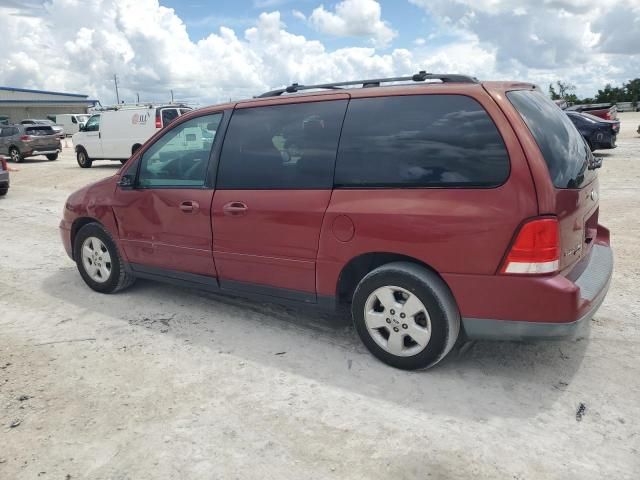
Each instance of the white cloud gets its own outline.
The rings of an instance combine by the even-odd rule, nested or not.
[[[309,18],[312,25],[320,32],[341,37],[368,37],[376,46],[386,46],[398,34],[390,28],[388,24],[381,19],[381,6],[376,0],[344,0],[336,5],[335,14],[325,9],[323,5],[313,10]]]
[[[417,46],[424,46],[426,43],[426,39],[424,38],[418,37],[420,38],[416,38],[413,43]]]
[[[509,74],[513,77],[543,82],[549,80],[564,79],[576,84],[583,95],[591,95],[606,82],[619,83],[639,75],[631,66],[640,63],[640,0],[616,0],[410,0],[440,21],[441,27],[449,33],[454,31],[472,38],[485,50],[494,50],[497,76]],[[613,54],[626,54],[627,58],[621,57]]]
[[[306,17],[305,14],[298,10],[293,9],[292,12],[291,12],[294,17],[299,19],[303,21],[306,21]]]

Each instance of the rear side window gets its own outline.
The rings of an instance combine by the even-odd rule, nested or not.
[[[364,188],[377,187],[492,187],[502,184],[509,175],[509,158],[503,141],[495,125],[482,106],[471,98],[459,95],[419,95],[356,99],[350,101],[341,138],[336,169],[335,181],[336,187]]]
[[[595,171],[587,169],[591,155],[589,148],[576,128],[567,115],[548,98],[538,91],[521,90],[507,92],[507,96],[521,116],[535,139],[547,165],[553,184],[556,188],[578,188],[591,182],[595,176]]]
[[[55,132],[53,130],[50,126],[38,125],[34,126],[25,128],[25,134],[33,136],[41,136],[54,135]]]
[[[339,136],[347,104],[346,100],[281,105],[239,109],[234,112],[224,141],[218,173],[217,187],[221,189],[328,189],[332,187],[334,167]]]

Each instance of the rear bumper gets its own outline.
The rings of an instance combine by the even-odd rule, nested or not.
[[[61,152],[61,148],[47,148],[43,149],[36,149],[29,151],[25,152],[23,156],[35,156],[40,155],[57,154]]]
[[[9,186],[10,181],[9,180],[9,173],[10,172],[2,170],[4,171],[0,171],[0,187],[4,188]]]
[[[505,339],[509,340],[538,339],[554,339],[574,336],[595,314],[607,294],[613,270],[613,252],[607,243],[600,243],[593,246],[589,255],[566,276],[559,275],[543,278],[518,279],[500,276],[497,284],[490,282],[488,289],[477,282],[475,286],[475,295],[471,299],[463,297],[459,298],[456,291],[457,283],[451,286],[460,306],[464,331],[470,339]],[[478,315],[473,313],[493,311],[499,315]],[[518,281],[514,284],[508,284],[509,280]]]

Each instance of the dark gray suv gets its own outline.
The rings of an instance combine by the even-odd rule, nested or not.
[[[14,163],[20,163],[24,158],[40,155],[45,155],[47,159],[52,161],[57,159],[61,149],[61,143],[55,131],[50,126],[44,125],[11,125],[0,127],[0,155],[8,155]]]

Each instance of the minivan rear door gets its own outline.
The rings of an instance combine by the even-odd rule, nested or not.
[[[291,103],[274,105],[244,104],[233,113],[225,138],[220,158],[213,204],[213,251],[221,288],[270,295],[306,302],[316,302],[316,262],[323,219],[332,194],[334,165],[340,133],[349,95],[335,94],[314,102],[307,97],[291,99]]]
[[[538,174],[535,168],[532,169],[537,188],[541,215],[552,214],[557,216],[560,229],[560,270],[567,268],[589,253],[597,232],[599,196],[597,174],[598,164],[582,136],[566,114],[538,90],[517,90],[507,92],[506,96],[520,116],[535,141],[544,160],[553,188],[547,188],[548,178]],[[530,165],[534,166],[538,163],[533,152],[528,151]]]

